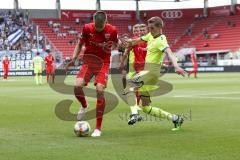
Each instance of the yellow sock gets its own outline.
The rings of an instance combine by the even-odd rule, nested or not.
[[[144,112],[152,116],[160,118],[165,118],[169,120],[172,120],[173,116],[172,114],[161,109],[156,107],[148,106],[144,106],[143,108],[143,112]]]
[[[42,75],[39,75],[39,83],[42,84]]]
[[[37,86],[39,83],[38,75],[35,75],[35,79]]]

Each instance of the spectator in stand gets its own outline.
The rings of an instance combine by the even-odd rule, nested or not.
[[[229,52],[229,59],[233,59],[233,52]]]
[[[62,36],[63,38],[62,33],[57,33],[57,38],[62,38]]]
[[[46,52],[49,53],[51,50],[51,45],[48,43],[45,47]]]
[[[4,49],[7,49],[9,47],[9,43],[8,39],[5,39],[4,42]]]
[[[128,31],[131,32],[132,32],[132,25],[129,24],[128,27]]]
[[[78,33],[79,32],[73,29],[68,31],[69,35],[77,35]]]
[[[73,45],[73,40],[70,40],[68,43],[68,45]]]
[[[83,19],[81,22],[82,27],[83,26],[85,25],[85,21]]]
[[[49,27],[53,27],[53,21],[51,19],[49,22],[48,20],[48,25]]]
[[[3,38],[0,38],[0,50],[3,50],[4,48],[4,42]]]
[[[53,23],[52,27],[53,25],[53,28],[58,28],[62,25],[59,23]]]
[[[198,20],[199,18],[199,14],[195,14],[195,19]]]
[[[29,19],[29,10],[26,10],[25,15],[26,21],[30,20]]]
[[[187,28],[186,33],[187,35],[191,36],[192,32],[192,29],[194,25],[193,23]]]
[[[204,28],[202,32],[206,40],[207,38],[208,40],[208,35],[209,37],[208,33],[208,29],[206,28]]]
[[[175,45],[178,41],[178,39],[174,39],[173,44]]]
[[[67,37],[67,33],[63,32],[65,33],[62,33],[62,37],[65,38]]]
[[[216,33],[211,35],[211,39],[215,39],[219,37],[219,35],[220,34]]]
[[[204,47],[208,47],[210,45],[208,43],[204,43],[203,46]]]
[[[71,27],[67,25],[65,25],[62,27],[66,30],[72,29],[71,28]]]
[[[217,63],[216,57],[215,56],[211,56],[210,63],[212,66],[216,65]]]
[[[234,22],[230,20],[228,20],[227,24],[229,25],[227,26],[234,27],[236,26],[235,22]]]
[[[59,31],[59,28],[53,28],[53,32],[56,33],[60,32]]]
[[[80,24],[80,19],[78,18],[75,19],[75,24],[78,25]]]

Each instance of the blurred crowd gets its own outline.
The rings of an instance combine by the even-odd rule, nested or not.
[[[35,29],[32,23],[28,20],[28,16],[26,16],[20,12],[7,11],[4,11],[0,12],[0,36],[1,34],[0,41],[0,50],[14,50],[29,51],[32,49],[37,49],[37,37]],[[9,36],[17,32],[17,31],[21,31],[21,37],[15,42],[10,42],[9,40]],[[39,49],[44,48],[44,39],[42,35],[39,35]]]

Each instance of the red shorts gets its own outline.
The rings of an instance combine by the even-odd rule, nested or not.
[[[55,70],[54,71],[54,67],[46,67],[46,74],[53,74]]]
[[[5,68],[3,69],[4,73],[8,73],[9,71],[9,69],[7,68]]]
[[[194,66],[193,69],[193,71],[197,72],[198,70],[198,66]]]
[[[93,76],[95,76],[94,86],[95,85],[98,83],[103,84],[101,85],[107,86],[108,75],[109,71],[109,64],[103,64],[102,67],[99,63],[99,65],[93,64],[83,64],[80,69],[77,75],[77,78],[83,78],[87,86],[88,82],[89,83]]]
[[[134,63],[134,68],[137,73],[138,73],[143,70],[144,70],[145,63]]]
[[[4,75],[7,75],[9,70],[7,69],[9,68],[5,68],[3,69]]]

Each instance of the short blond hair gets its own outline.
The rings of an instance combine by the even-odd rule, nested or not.
[[[163,21],[160,17],[156,16],[151,18],[148,20],[149,25],[150,24],[153,24],[154,26],[159,28],[163,28],[163,24],[164,26]]]

